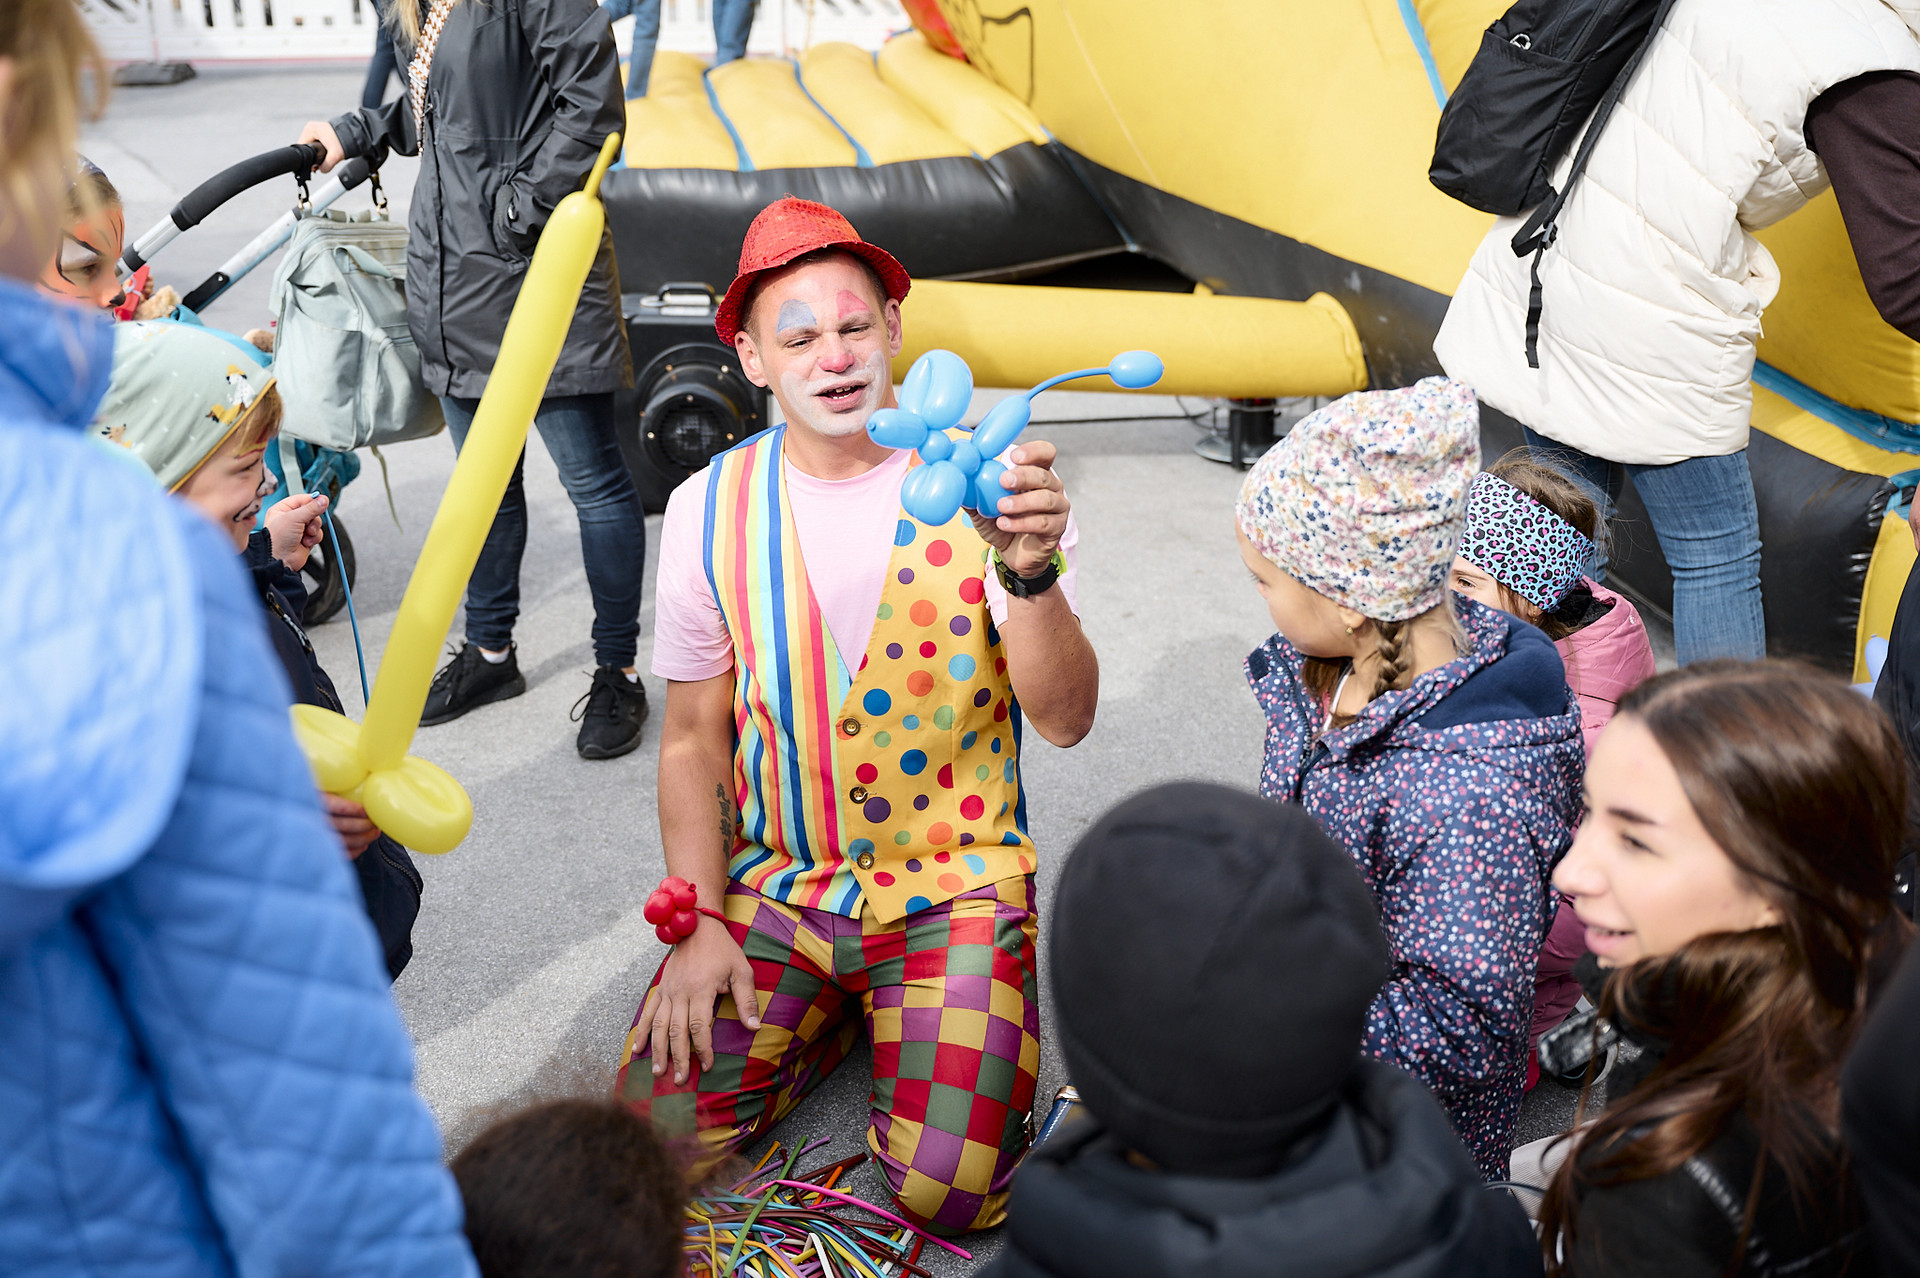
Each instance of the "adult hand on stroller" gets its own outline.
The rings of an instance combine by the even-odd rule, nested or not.
[[[321,541],[324,535],[323,515],[329,505],[329,498],[322,494],[302,494],[289,497],[269,508],[264,519],[264,525],[270,536],[273,556],[289,569],[297,572],[304,568],[313,547]]]
[[[349,859],[356,859],[383,833],[371,820],[363,806],[338,795],[322,792],[322,805],[343,843]]]
[[[313,120],[305,125],[298,139],[299,144],[318,143],[325,148],[325,156],[318,167],[320,173],[327,173],[345,159],[344,149],[335,130],[329,122],[322,120]]]

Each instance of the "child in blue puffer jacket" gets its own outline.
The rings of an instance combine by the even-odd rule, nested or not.
[[[1433,377],[1410,388],[1350,395],[1304,419],[1249,472],[1237,511],[1242,553],[1280,632],[1248,657],[1246,672],[1268,720],[1262,792],[1304,806],[1355,859],[1380,907],[1393,973],[1368,1013],[1365,1050],[1406,1070],[1434,1090],[1488,1179],[1504,1178],[1525,1076],[1536,956],[1552,916],[1548,876],[1572,840],[1584,763],[1579,712],[1554,645],[1534,627],[1445,589],[1479,456],[1477,405],[1465,385]]]
[[[56,251],[84,86],[103,87],[107,73],[74,0],[6,0],[0,13],[0,407],[0,1273],[12,1278],[215,1278],[265,1274],[327,1278],[469,1278],[477,1273],[433,1118],[413,1088],[412,1051],[351,880],[290,730],[283,683],[232,551],[202,519],[83,437],[111,370],[112,329],[99,312],[40,296],[29,283]]]

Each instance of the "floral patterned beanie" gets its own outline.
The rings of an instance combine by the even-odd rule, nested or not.
[[[1443,603],[1446,578],[1464,522],[1468,492],[1480,458],[1477,403],[1470,387],[1435,376],[1408,388],[1351,394],[1306,417],[1260,459],[1247,476],[1236,511],[1240,528],[1261,555],[1314,591],[1377,622],[1404,621]]]
[[[1595,556],[1597,548],[1589,538],[1544,505],[1490,472],[1483,472],[1474,479],[1468,503],[1466,525],[1457,554],[1544,612],[1558,606]]]

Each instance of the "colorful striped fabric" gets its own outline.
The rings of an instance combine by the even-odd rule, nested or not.
[[[736,723],[735,788],[740,820],[728,876],[760,894],[798,906],[853,916],[859,909],[862,891],[844,855],[837,796],[844,789],[834,754],[833,715],[846,699],[852,677],[831,636],[807,579],[793,522],[786,517],[780,426],[754,436],[713,460],[706,498],[705,568],[736,650]]]

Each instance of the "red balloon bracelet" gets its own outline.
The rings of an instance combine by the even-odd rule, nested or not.
[[[727,920],[720,912],[697,904],[697,887],[679,876],[667,876],[647,899],[643,907],[643,919],[656,926],[656,934],[663,943],[673,945],[693,934],[697,927],[698,915],[704,914],[725,924]]]

